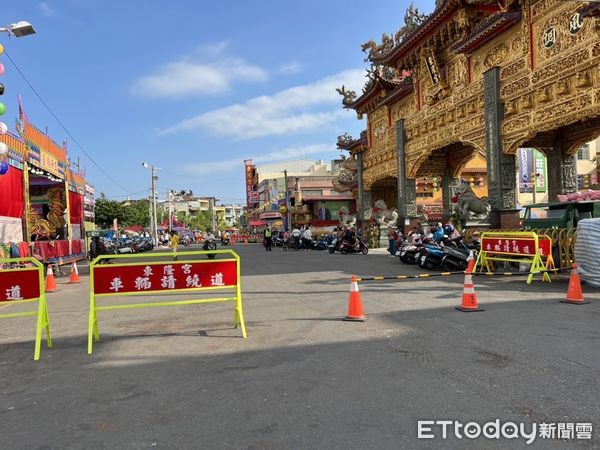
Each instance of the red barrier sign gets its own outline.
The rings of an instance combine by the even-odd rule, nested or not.
[[[505,254],[531,256],[535,255],[535,239],[519,238],[513,238],[483,237],[481,247],[486,252],[492,254]],[[551,254],[551,240],[540,237],[538,240],[539,251],[541,256],[545,257]]]
[[[99,265],[94,267],[94,294],[117,294],[149,291],[147,292],[235,286],[237,282],[237,261],[209,261],[207,262],[189,262],[149,263],[145,265]]]
[[[30,299],[35,299],[40,297],[39,274],[37,267],[28,268],[15,270],[9,269],[5,271],[0,271],[0,302],[5,301],[23,300]]]

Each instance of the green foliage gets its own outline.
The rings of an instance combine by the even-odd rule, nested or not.
[[[95,221],[98,227],[105,229],[111,228],[113,224],[113,219],[117,219],[120,227],[125,227],[135,225],[139,225],[143,227],[148,227],[150,220],[150,214],[149,201],[145,199],[123,202],[108,200],[105,196],[101,195],[96,201],[95,208]]]

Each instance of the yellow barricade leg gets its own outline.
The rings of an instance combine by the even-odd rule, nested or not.
[[[237,328],[239,323],[242,333],[243,338],[247,338],[246,329],[243,314],[243,309],[241,291],[240,284],[239,281],[236,290],[236,303],[234,317],[234,328]]]
[[[44,329],[46,332],[46,337],[47,347],[50,348],[52,347],[52,340],[51,336],[49,318],[45,296],[44,293],[38,301],[38,308],[36,324],[36,332],[34,354],[34,359],[35,361],[39,360],[41,353],[42,333]]]
[[[90,305],[88,323],[88,354],[92,355],[93,342],[93,338],[97,342],[99,342],[99,332],[97,318],[95,300],[93,294],[90,294]]]

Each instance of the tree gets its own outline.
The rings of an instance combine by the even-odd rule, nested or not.
[[[134,225],[138,225],[147,228],[150,222],[149,201],[145,199],[123,202],[118,202],[113,200],[109,200],[102,195],[96,200],[95,207],[95,220],[97,225],[102,228],[108,229],[112,228],[114,219],[116,218],[120,226],[125,227]]]

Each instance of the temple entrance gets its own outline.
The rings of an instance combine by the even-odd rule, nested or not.
[[[545,175],[539,170],[542,166],[538,159],[535,169],[528,173],[532,166],[530,162],[526,165],[523,156],[523,149],[518,149],[519,169],[519,187],[523,186],[523,180],[529,177],[530,185],[536,177],[537,191],[547,188],[547,201],[559,201],[559,195],[564,195],[588,188],[598,182],[597,173],[596,155],[597,139],[600,134],[600,116],[588,121],[580,122],[553,130],[539,133],[524,143],[521,147],[534,148],[545,155],[547,168]],[[534,189],[531,194],[537,194]]]
[[[396,208],[397,202],[397,179],[394,177],[385,177],[385,178],[378,180],[372,185],[370,190],[371,204],[376,201],[381,199],[385,202],[388,208]]]
[[[464,144],[459,141],[431,152],[428,156],[422,159],[418,168],[414,171],[416,178],[416,189],[417,213],[424,216],[430,221],[444,221],[451,217],[454,211],[452,199],[458,189],[471,191],[478,197],[487,197],[487,188],[486,163],[484,158],[474,146]]]

